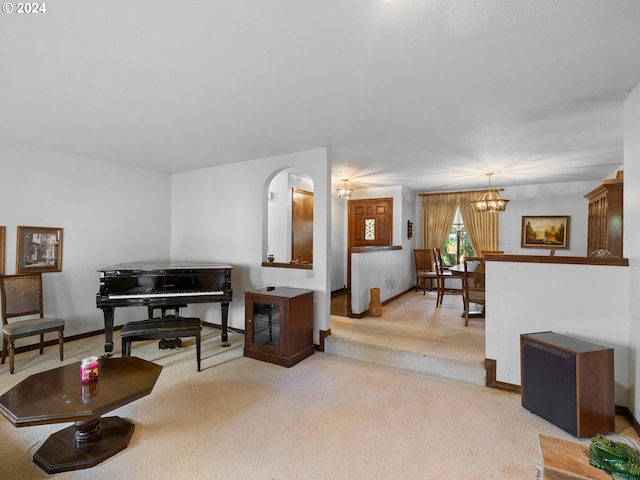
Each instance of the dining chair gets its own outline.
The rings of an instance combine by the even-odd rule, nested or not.
[[[446,269],[442,260],[441,250],[437,247],[433,247],[432,252],[433,250],[434,263],[436,275],[437,291],[436,307],[441,306],[446,291],[446,287],[445,283],[447,279],[452,278],[452,273]]]
[[[485,304],[485,282],[484,257],[468,257],[463,260],[464,267],[463,280],[462,286],[465,326],[468,326],[469,317],[472,304],[481,305],[484,312]]]
[[[4,364],[7,353],[9,354],[10,374],[14,373],[15,340],[24,337],[39,335],[40,339],[39,347],[41,356],[44,350],[44,333],[58,331],[58,339],[60,360],[63,360],[64,329],[65,321],[58,318],[44,317],[42,281],[41,273],[28,273],[30,274],[9,275],[0,277],[0,287],[2,311],[2,323],[3,343],[0,363]]]
[[[437,279],[437,275],[433,268],[433,264],[431,259],[432,253],[430,249],[414,249],[414,260],[416,281],[415,286],[415,291],[417,292],[419,287],[423,289],[423,295],[426,294],[426,286],[428,280],[430,284],[430,290],[433,290],[433,281]]]

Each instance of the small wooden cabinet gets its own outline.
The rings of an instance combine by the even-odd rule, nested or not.
[[[597,433],[607,434],[615,431],[614,362],[614,353],[613,349],[552,332],[521,334],[521,372],[522,406],[573,435],[581,438],[593,436]]]
[[[611,256],[618,257],[623,257],[623,178],[604,180],[602,185],[585,195],[589,201],[588,212],[587,256],[593,256],[593,252],[602,249],[610,252]]]
[[[245,340],[244,355],[248,357],[277,364],[287,367],[291,367],[314,353],[313,334],[313,291],[293,288],[262,289],[245,293]]]

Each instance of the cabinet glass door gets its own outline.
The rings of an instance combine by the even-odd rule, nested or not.
[[[253,343],[257,345],[261,345],[278,349],[280,348],[280,310],[279,305],[257,302],[253,302],[253,318],[252,327]]]

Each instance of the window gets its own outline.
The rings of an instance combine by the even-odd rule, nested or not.
[[[370,241],[376,240],[375,235],[375,219],[366,219],[364,220],[365,232],[365,240],[367,241],[372,240]]]
[[[457,208],[450,231],[445,243],[441,249],[443,264],[447,266],[453,266],[461,263],[464,257],[476,256],[475,252],[470,242],[459,208]]]

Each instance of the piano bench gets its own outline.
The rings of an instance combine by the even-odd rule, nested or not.
[[[122,347],[121,356],[126,357],[131,356],[131,342],[156,339],[176,338],[187,337],[193,336],[196,337],[197,370],[201,372],[201,336],[202,324],[201,319],[193,317],[170,317],[162,319],[157,318],[140,321],[129,322],[124,325],[121,331]]]

